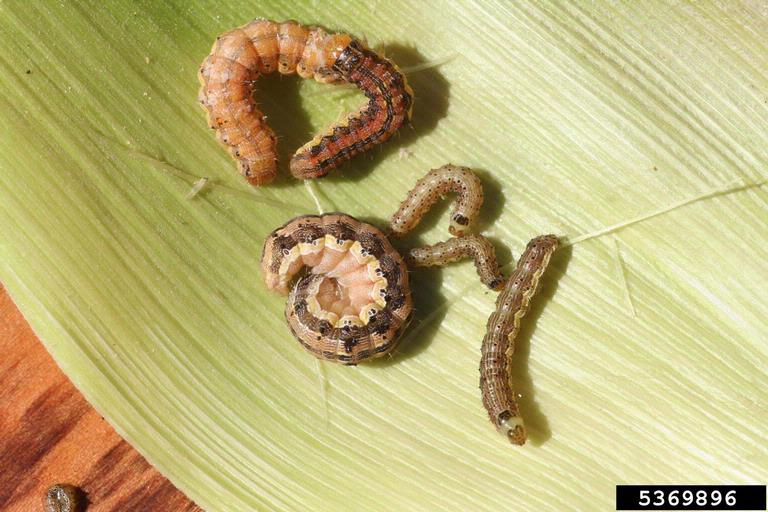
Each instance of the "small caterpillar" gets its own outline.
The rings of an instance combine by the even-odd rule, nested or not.
[[[249,23],[220,35],[200,68],[199,77],[201,84],[199,99],[208,112],[208,122],[237,161],[240,173],[252,184],[257,186],[271,181],[276,174],[276,137],[253,99],[253,85],[261,75],[277,71],[282,74],[297,74],[303,78],[313,78],[320,83],[331,83],[344,80],[359,87],[368,99],[367,105],[315,137],[295,153],[290,164],[291,174],[301,179],[322,177],[345,161],[390,138],[412,116],[413,92],[403,74],[393,62],[378,55],[348,34],[329,34],[320,28],[303,26],[294,21],[276,22],[256,18]]]
[[[411,314],[412,306],[407,269],[399,253],[393,248],[384,234],[376,228],[344,214],[334,213],[317,216],[300,216],[274,231],[266,240],[262,257],[262,271],[269,289],[285,294],[292,279],[306,266],[311,270],[297,282],[289,293],[285,314],[291,331],[304,347],[317,357],[347,365],[354,365],[364,360],[383,356],[395,347],[401,330]]]
[[[471,257],[474,261],[477,272],[482,282],[491,289],[498,290],[503,286],[504,280],[499,270],[494,248],[486,238],[480,235],[471,234],[458,238],[451,238],[445,241],[429,246],[410,249],[406,257],[406,263],[410,266],[418,267],[443,266],[448,263]]]
[[[496,301],[496,310],[490,315],[487,325],[487,331],[482,343],[480,367],[480,385],[483,403],[491,421],[496,427],[498,431],[507,437],[512,444],[523,445],[527,436],[509,378],[508,361],[514,351],[514,342],[519,330],[521,318],[527,313],[532,298],[535,294],[541,277],[548,266],[551,257],[558,245],[558,239],[553,235],[542,235],[530,241],[520,258],[516,267]]]
[[[449,231],[453,236],[462,236],[468,231],[470,223],[478,213],[483,201],[483,194],[482,185],[478,177],[468,168],[448,164],[430,171],[421,179],[415,185],[392,217],[390,223],[393,234],[400,236],[412,230],[432,206],[447,193],[453,192],[458,195],[451,216]]]
[[[45,512],[75,512],[82,511],[84,506],[84,500],[82,495],[82,491],[78,488],[68,484],[56,484],[47,489],[43,499],[43,507]]]

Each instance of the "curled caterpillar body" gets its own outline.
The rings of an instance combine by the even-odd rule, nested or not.
[[[48,488],[43,498],[43,508],[45,512],[75,512],[82,511],[85,501],[82,491],[78,488],[68,484],[57,484]]]
[[[276,137],[253,99],[253,85],[261,75],[277,71],[283,74],[297,74],[303,78],[313,78],[323,84],[345,80],[359,86],[370,100],[368,106],[300,149],[292,159],[291,168],[294,175],[303,178],[323,176],[344,161],[378,143],[385,141],[410,117],[413,95],[404,76],[393,63],[369,50],[347,34],[329,34],[320,28],[303,26],[293,21],[279,23],[262,19],[256,20],[220,35],[200,68],[199,77],[201,82],[200,101],[207,111],[209,124],[237,161],[240,171],[250,183],[257,186],[271,181],[276,174]]]
[[[432,170],[424,177],[420,179],[406,197],[392,218],[390,223],[393,234],[397,236],[402,235],[410,231],[415,227],[430,208],[440,199],[450,192],[457,193],[457,198],[451,216],[449,231],[453,236],[463,236],[478,213],[483,201],[483,194],[482,185],[478,177],[468,168],[448,164],[439,168]]]
[[[265,242],[261,265],[267,287],[271,290],[284,294],[289,292],[285,313],[291,331],[305,348],[319,358],[350,365],[387,354],[396,346],[401,330],[411,314],[412,306],[407,269],[400,255],[378,229],[344,214],[297,217],[272,233]],[[306,266],[310,270],[291,287],[291,282]]]
[[[489,318],[487,325],[487,331],[482,343],[480,367],[480,385],[483,403],[494,426],[514,444],[521,445],[525,442],[527,435],[509,378],[508,361],[514,351],[514,342],[520,327],[520,320],[527,313],[532,298],[536,293],[540,279],[547,267],[551,257],[558,245],[558,239],[553,235],[543,235],[530,241],[520,258],[516,267],[496,301],[496,309]]]
[[[473,258],[477,272],[482,282],[491,289],[498,290],[503,286],[504,280],[499,269],[494,249],[488,240],[481,235],[471,234],[458,238],[451,238],[445,241],[430,246],[414,248],[407,253],[406,262],[409,266],[421,267],[438,266],[443,266],[448,263],[467,258]]]

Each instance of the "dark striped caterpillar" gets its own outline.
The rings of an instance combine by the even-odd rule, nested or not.
[[[407,269],[400,254],[393,248],[385,235],[375,227],[342,213],[335,213],[318,216],[300,216],[274,231],[266,240],[261,264],[267,287],[280,293],[288,294],[290,281],[306,266],[310,270],[290,289],[285,314],[291,331],[306,349],[319,358],[350,365],[386,354],[395,347],[401,330],[411,314],[412,306]]]
[[[541,278],[549,263],[551,257],[558,246],[558,239],[553,235],[544,235],[531,240],[519,260],[516,267],[496,301],[496,309],[489,317],[486,334],[482,343],[480,369],[480,385],[483,403],[491,421],[500,433],[506,436],[512,444],[523,445],[527,436],[510,381],[508,363],[514,351],[514,341],[519,331],[521,318],[527,313],[532,298],[536,292]]]
[[[403,74],[394,63],[370,50],[361,42],[344,33],[329,34],[320,28],[303,26],[294,21],[276,22],[263,19],[256,19],[249,23],[220,35],[199,70],[201,86],[199,100],[208,112],[208,122],[236,160],[241,174],[255,187],[271,181],[276,174],[276,137],[253,99],[253,85],[261,75],[277,71],[282,74],[297,74],[303,78],[313,78],[320,83],[348,82],[357,86],[368,97],[368,103],[340,123],[329,128],[299,149],[292,158],[290,168],[292,175],[300,179],[322,177],[345,161],[387,140],[412,116],[413,93]]]

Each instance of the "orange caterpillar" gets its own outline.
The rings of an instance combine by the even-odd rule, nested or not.
[[[297,74],[303,78],[312,78],[322,83],[345,81],[354,84],[363,91],[369,101],[358,111],[351,114],[342,122],[329,128],[299,149],[291,159],[290,172],[298,179],[322,177],[346,160],[388,139],[412,116],[413,93],[404,76],[393,62],[378,55],[348,34],[329,34],[320,28],[303,26],[292,20],[280,23],[262,19],[256,20],[220,35],[200,68],[199,77],[202,84],[199,99],[208,112],[208,122],[236,160],[240,171],[250,183],[257,186],[271,181],[276,174],[276,137],[253,99],[253,85],[261,75],[277,71],[283,74]]]

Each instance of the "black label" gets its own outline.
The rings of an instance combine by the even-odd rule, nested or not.
[[[762,511],[766,510],[766,485],[630,485],[616,485],[616,510],[757,510]]]

